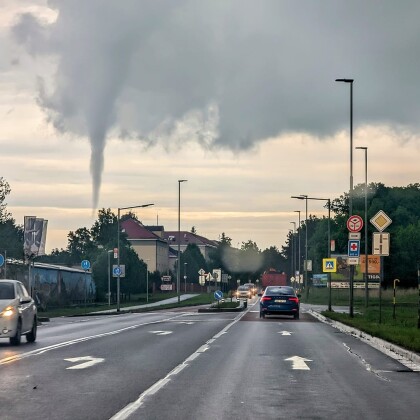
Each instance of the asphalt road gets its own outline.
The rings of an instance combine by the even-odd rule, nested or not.
[[[259,319],[258,306],[250,304],[247,313],[221,313],[203,314],[184,309],[176,311],[74,318],[58,318],[40,327],[37,343],[12,347],[5,341],[0,343],[1,419],[112,419],[119,420],[126,419],[320,419],[329,418],[352,419],[417,419],[420,411],[420,375],[353,337],[342,333],[304,313],[298,321],[284,316]]]

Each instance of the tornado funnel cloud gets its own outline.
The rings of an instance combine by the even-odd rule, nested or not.
[[[91,148],[90,171],[92,179],[92,200],[93,198],[92,207],[93,213],[98,206],[100,190],[102,180],[102,176],[104,165],[104,150],[105,142],[103,138],[101,142],[91,140]]]

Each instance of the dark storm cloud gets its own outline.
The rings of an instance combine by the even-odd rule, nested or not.
[[[13,29],[16,38],[32,54],[51,54],[57,58],[57,71],[52,84],[46,82],[40,74],[39,101],[58,130],[89,136],[92,150],[91,168],[94,193],[94,206],[97,205],[103,167],[103,154],[107,133],[113,128],[128,138],[138,138],[148,143],[195,140],[207,147],[245,149],[267,137],[286,132],[308,132],[321,137],[348,126],[349,87],[333,81],[339,77],[354,78],[355,124],[384,123],[417,131],[420,111],[418,74],[420,66],[420,3],[416,1],[281,1],[277,0],[256,2],[252,0],[220,1],[159,1],[53,0],[48,4],[59,13],[53,24],[44,24],[31,15],[24,15]]]

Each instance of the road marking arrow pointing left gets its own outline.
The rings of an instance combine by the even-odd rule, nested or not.
[[[309,366],[304,362],[311,362],[312,360],[300,357],[301,356],[294,356],[284,360],[287,361],[292,361],[292,369],[295,370],[310,370]]]
[[[65,368],[69,370],[74,369],[82,369],[87,368],[99,363],[103,362],[105,359],[101,358],[96,358],[89,356],[82,356],[84,357],[80,357],[64,359],[65,360],[74,363],[81,362],[85,361],[83,363]]]

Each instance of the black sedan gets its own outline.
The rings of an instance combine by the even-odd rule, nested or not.
[[[264,319],[266,315],[293,315],[294,319],[299,319],[299,299],[300,295],[297,295],[292,287],[286,286],[268,286],[262,295],[260,301],[260,317]]]

